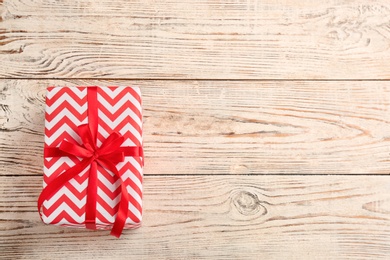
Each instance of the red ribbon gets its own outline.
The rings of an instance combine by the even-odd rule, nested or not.
[[[98,111],[97,91],[97,87],[87,87],[88,103],[88,118],[89,124],[80,125],[78,128],[78,133],[82,141],[82,145],[73,144],[65,140],[62,141],[59,147],[48,147],[44,149],[44,157],[60,157],[72,155],[83,158],[79,163],[65,171],[44,188],[38,199],[38,210],[42,218],[41,209],[44,201],[49,199],[60,189],[73,178],[78,175],[86,168],[90,165],[85,214],[85,224],[87,229],[96,229],[97,178],[97,167],[98,165],[109,170],[117,176],[121,184],[121,197],[117,214],[114,224],[110,234],[119,238],[125,225],[128,213],[128,206],[130,197],[119,173],[116,168],[116,164],[123,162],[125,156],[143,157],[142,147],[120,147],[125,138],[118,133],[114,132],[104,141],[100,147],[96,146],[98,121],[97,109]]]

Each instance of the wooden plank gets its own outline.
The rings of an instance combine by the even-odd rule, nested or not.
[[[303,259],[390,259],[389,241],[390,237],[390,176],[172,176],[166,177],[146,176],[144,184],[144,219],[142,228],[132,231],[126,230],[120,240],[108,236],[108,231],[91,231],[51,226],[46,226],[40,222],[36,208],[36,200],[42,184],[42,177],[9,177],[1,176],[0,182],[0,252],[8,259],[91,259],[98,255],[100,259],[122,259],[125,254],[126,258],[171,259]]]
[[[389,79],[390,52],[388,51],[390,31],[388,24],[390,12],[390,4],[388,0],[366,1],[361,0],[341,1],[303,1],[299,0],[277,1],[272,0],[256,1],[178,1],[144,1],[106,0],[102,1],[86,0],[76,3],[72,0],[56,1],[32,0],[2,1],[0,27],[0,77],[19,77],[40,78],[45,77],[76,78],[114,78],[139,79],[143,78],[214,79]]]
[[[1,80],[0,85],[0,102],[1,106],[0,115],[1,134],[0,143],[0,175],[41,175],[44,120],[44,105],[45,87],[52,85],[139,85],[143,93],[144,123],[144,134],[146,161],[145,174],[353,174],[388,174],[390,167],[390,82],[306,82],[240,81],[236,82],[222,81],[147,81],[17,80]]]

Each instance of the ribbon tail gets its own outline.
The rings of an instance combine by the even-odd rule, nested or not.
[[[129,207],[130,197],[126,188],[126,186],[122,180],[121,176],[118,171],[115,165],[110,161],[103,158],[99,158],[98,161],[103,167],[109,170],[115,174],[118,178],[120,180],[121,188],[121,198],[117,215],[110,234],[118,238],[119,238],[124,228],[127,219]]]
[[[84,160],[64,172],[48,184],[42,191],[38,199],[37,205],[39,214],[42,220],[42,215],[41,211],[43,204],[45,200],[48,200],[57,192],[67,183],[73,178],[79,174],[90,164],[90,160]]]
[[[121,198],[118,211],[117,214],[114,224],[110,233],[110,235],[114,236],[118,238],[120,237],[124,228],[127,218],[129,207],[129,198],[127,198],[126,194],[128,194],[126,187],[122,181],[121,182]]]

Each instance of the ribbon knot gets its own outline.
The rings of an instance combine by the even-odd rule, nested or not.
[[[94,160],[98,159],[99,158],[99,154],[98,151],[94,151],[93,156],[92,156]]]

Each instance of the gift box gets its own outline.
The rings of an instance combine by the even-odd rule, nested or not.
[[[140,89],[136,87],[49,87],[47,90],[45,116],[44,161],[43,189],[38,201],[38,209],[44,223],[49,224],[94,229],[111,229],[111,234],[119,237],[123,229],[134,228],[140,225],[142,217],[142,176],[143,163],[142,140],[142,120],[141,97]]]

